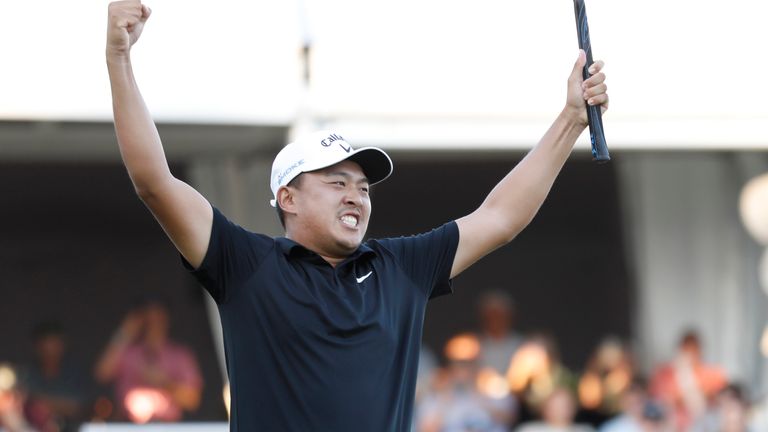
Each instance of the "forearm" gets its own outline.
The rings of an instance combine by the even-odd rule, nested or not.
[[[123,353],[130,343],[129,339],[123,335],[121,331],[118,331],[112,338],[96,365],[95,372],[94,372],[96,380],[101,383],[107,383],[113,380],[121,357]]]
[[[200,386],[190,384],[182,380],[176,379],[168,375],[167,372],[157,372],[151,376],[144,375],[145,383],[160,389],[165,390],[172,399],[178,406],[187,411],[193,411],[197,409],[200,403],[201,391]]]
[[[122,158],[138,195],[153,214],[178,249],[190,263],[197,266],[201,263],[207,249],[213,215],[210,204],[200,194],[187,184],[173,177],[169,169],[158,132],[139,90],[133,72],[130,59],[131,49],[138,40],[145,24],[151,15],[151,10],[139,0],[124,0],[110,3],[108,10],[108,23],[106,57],[111,86],[116,134]]]
[[[179,384],[170,386],[170,392],[174,401],[183,409],[187,411],[194,411],[198,408],[200,403],[201,389],[197,387],[185,384]]]
[[[607,110],[608,98],[606,93],[605,76],[601,71],[602,62],[597,62],[590,67],[591,78],[582,81],[582,70],[586,62],[585,52],[581,50],[568,80],[568,94],[565,107],[539,142],[511,172],[499,182],[476,211],[456,221],[459,229],[459,242],[451,271],[451,277],[455,277],[479,259],[495,249],[509,242],[530,223],[543,203],[564,163],[568,158],[575,142],[587,125],[585,103],[601,106],[602,111]]]
[[[568,158],[575,142],[586,126],[577,117],[565,109],[556,119],[538,143],[524,158],[491,192],[481,206],[481,210],[493,214],[502,225],[509,240],[529,224],[543,203],[564,163]]]
[[[136,83],[129,57],[107,54],[107,62],[111,86],[113,105],[113,111],[116,133],[121,156],[136,190],[142,197],[151,196],[153,190],[162,186],[173,179],[168,166],[157,129],[146,106]]]

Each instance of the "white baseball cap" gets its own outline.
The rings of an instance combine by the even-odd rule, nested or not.
[[[285,146],[277,155],[273,161],[270,180],[270,186],[274,197],[270,202],[271,206],[276,207],[277,193],[281,186],[285,186],[299,174],[324,168],[348,159],[359,164],[371,185],[381,182],[391,175],[394,167],[390,158],[382,149],[374,147],[365,147],[355,150],[344,139],[339,133],[324,130],[308,134]]]

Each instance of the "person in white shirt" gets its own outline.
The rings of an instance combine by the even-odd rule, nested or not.
[[[594,432],[594,429],[588,425],[574,423],[576,411],[576,400],[571,390],[565,387],[559,387],[553,391],[549,395],[544,401],[541,407],[541,420],[528,422],[524,423],[517,428],[515,432]]]

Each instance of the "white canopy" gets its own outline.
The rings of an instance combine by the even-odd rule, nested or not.
[[[365,0],[245,1],[160,0],[149,3],[154,12],[133,55],[138,80],[157,121],[238,124],[291,124],[304,106],[325,124],[341,128],[355,142],[373,142],[390,147],[447,148],[472,142],[479,147],[530,146],[562,106],[566,79],[578,52],[572,2],[564,0],[516,1]],[[768,4],[760,0],[735,0],[727,3],[711,0],[643,1],[587,0],[594,56],[606,59],[611,109],[604,123],[611,148],[768,148],[768,59],[766,53]],[[112,118],[104,56],[107,2],[66,2],[42,0],[6,4],[0,37],[3,42],[3,66],[0,70],[0,119],[100,121]],[[300,47],[303,39],[311,39],[313,84],[306,98],[301,84]]]

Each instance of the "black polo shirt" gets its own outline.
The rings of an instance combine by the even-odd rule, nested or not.
[[[353,254],[334,268],[315,253],[286,238],[274,238],[250,232],[234,224],[215,209],[209,249],[200,268],[191,272],[217,301],[221,318],[232,397],[231,430],[245,432],[260,431],[410,431],[419,352],[426,304],[429,298],[452,292],[450,273],[459,238],[456,222],[448,223],[428,233],[416,236],[366,241]]]

